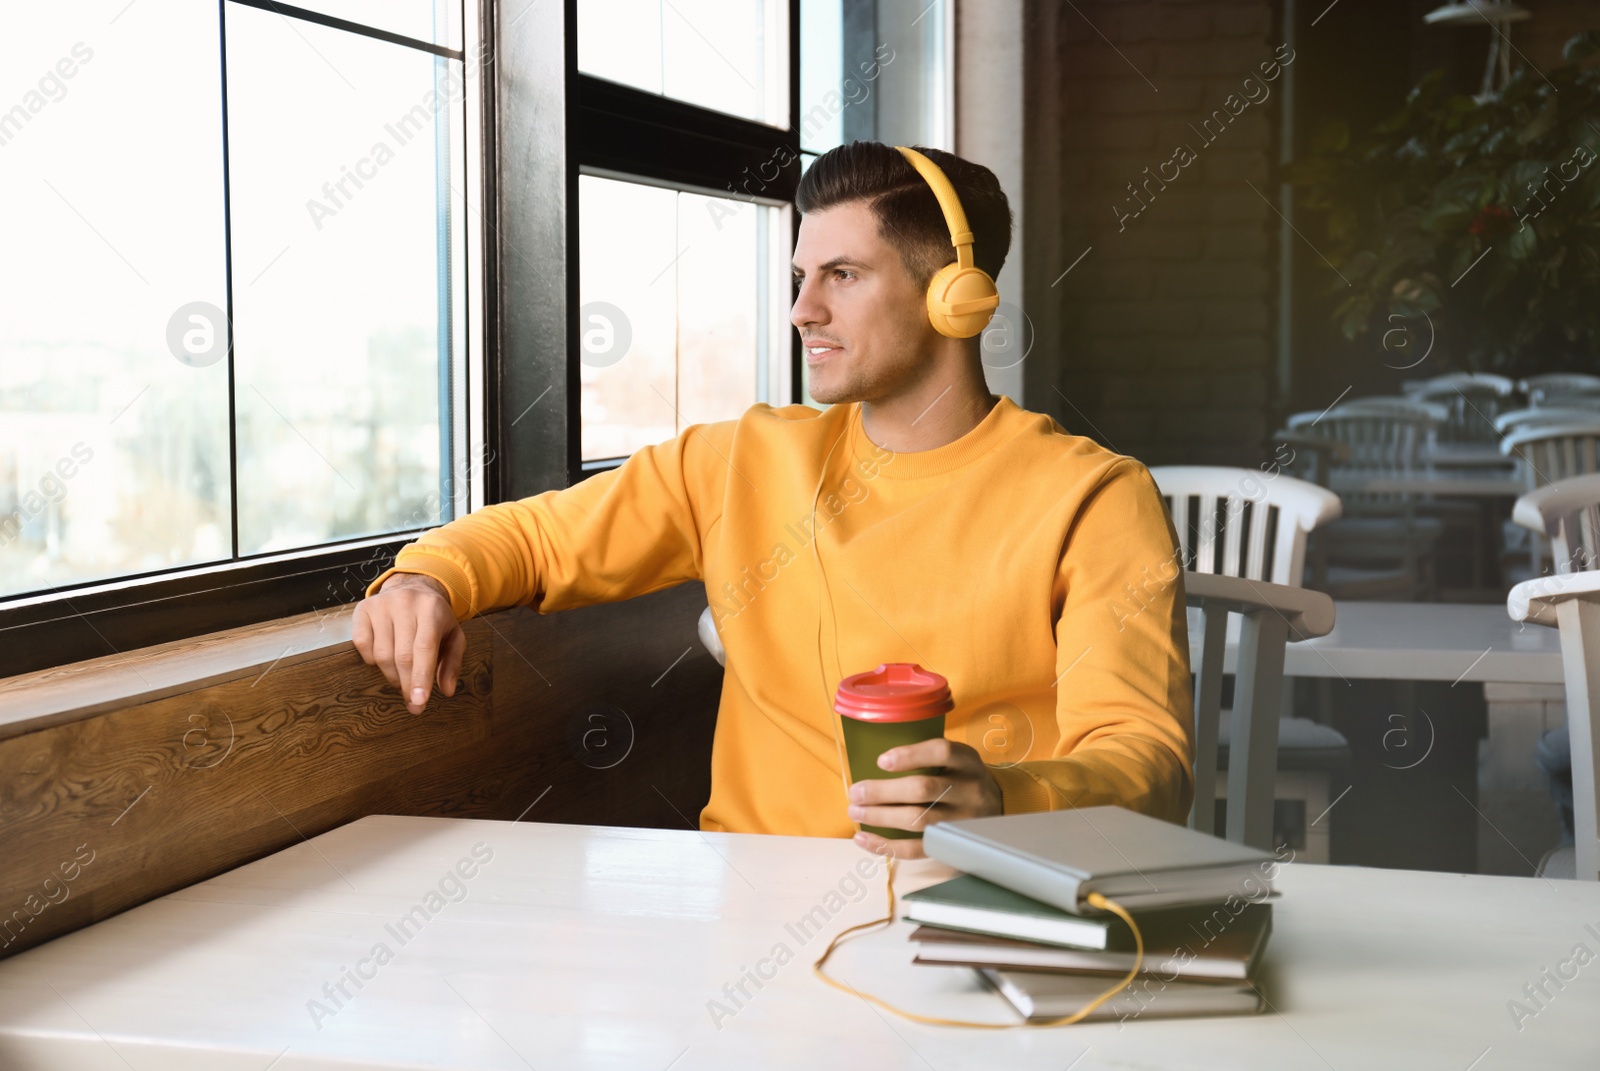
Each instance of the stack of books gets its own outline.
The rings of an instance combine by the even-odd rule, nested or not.
[[[1040,1021],[1075,1014],[1109,989],[1135,965],[1133,930],[1114,914],[1098,910],[1088,900],[1095,891],[1130,911],[1144,940],[1144,958],[1138,975],[1117,995],[1090,1013],[1087,1019],[1129,1019],[1255,1013],[1263,1007],[1254,982],[1271,931],[1274,856],[1113,806],[945,822],[929,827],[923,839],[926,854],[966,873],[959,877],[904,895],[905,920],[916,923],[917,964],[973,969],[1027,1020]]]

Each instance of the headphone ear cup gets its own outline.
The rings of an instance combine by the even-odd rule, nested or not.
[[[979,268],[962,268],[959,262],[953,261],[937,271],[929,283],[926,300],[930,324],[942,335],[953,338],[969,338],[978,335],[989,322],[998,303],[998,292],[992,278]],[[941,309],[955,304],[993,299],[990,307],[976,312],[957,315],[947,315]]]

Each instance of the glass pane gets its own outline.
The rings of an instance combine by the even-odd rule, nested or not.
[[[678,288],[679,431],[689,424],[736,418],[758,400],[757,381],[761,345],[758,335],[758,318],[762,308],[758,254],[758,229],[768,208],[682,192],[678,196],[679,239],[685,253],[677,260]]]
[[[578,65],[580,71],[658,94],[662,92],[662,0],[578,0]]]
[[[678,253],[674,191],[586,175],[579,182],[581,379],[581,453],[583,460],[624,456],[644,446],[676,436],[676,258]]]
[[[848,105],[843,95],[842,0],[801,0],[800,93],[800,141],[802,148],[822,152],[844,143],[843,130],[843,112]],[[870,102],[864,101],[861,106],[870,108]]]
[[[708,108],[783,127],[788,127],[787,5],[776,0],[579,0],[578,54],[580,71]]]
[[[947,20],[949,4],[930,4],[925,0],[801,0],[800,138],[803,149],[819,153],[853,140],[877,140],[892,144],[951,148],[949,44]]]
[[[415,39],[460,49],[461,45],[462,0],[296,0],[296,6]],[[534,0],[510,0],[514,16],[522,12],[522,6]]]
[[[231,551],[224,258],[217,5],[196,0],[134,5],[112,3],[7,4],[0,44],[0,71],[8,72],[0,122],[0,202],[7,206],[0,269],[0,596],[225,558]]]
[[[451,316],[461,256],[459,228],[449,215],[452,198],[450,118],[462,99],[461,65],[420,51],[231,4],[227,24],[240,553],[249,555],[410,528],[448,518],[439,511],[440,473],[447,470],[455,407],[452,352],[460,318]]]
[[[791,361],[786,317],[788,241],[787,215],[777,208],[591,176],[580,177],[582,452],[584,461],[622,456],[672,437],[691,424],[736,418],[757,401],[786,402]]]

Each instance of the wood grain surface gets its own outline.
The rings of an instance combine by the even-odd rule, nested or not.
[[[456,697],[434,697],[422,715],[411,715],[375,667],[366,666],[345,636],[300,662],[285,658],[263,668],[259,637],[238,637],[239,652],[209,637],[159,653],[197,669],[195,686],[179,692],[167,665],[158,696],[110,706],[91,692],[111,686],[106,673],[154,672],[132,652],[110,665],[58,676],[92,701],[93,712],[75,717],[37,680],[28,685],[34,702],[57,705],[52,724],[0,740],[0,958],[369,814],[431,815],[693,828],[709,794],[709,755],[723,672],[694,636],[696,619],[705,602],[703,585],[693,583],[631,601],[543,616],[521,607],[467,622],[468,648]],[[281,651],[283,626],[262,627]],[[138,682],[126,690],[149,694]]]

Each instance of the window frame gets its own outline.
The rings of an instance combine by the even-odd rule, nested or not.
[[[468,94],[459,117],[467,140],[467,214],[482,221],[467,231],[467,415],[469,452],[482,461],[481,478],[469,481],[468,510],[570,486],[614,462],[581,463],[577,186],[580,169],[594,169],[704,192],[726,191],[747,166],[753,172],[787,152],[788,161],[762,190],[763,202],[791,203],[800,178],[800,0],[788,0],[788,129],[715,111],[577,72],[577,0],[535,1],[464,0],[463,53],[487,47],[477,94]],[[360,598],[367,584],[428,527],[282,553],[69,586],[0,601],[0,678],[303,614],[325,612]],[[790,335],[790,397],[804,397],[799,339]],[[798,235],[799,214],[790,212],[791,247]],[[524,422],[523,417],[542,409],[546,419]],[[312,13],[318,21],[336,25],[341,21]],[[539,250],[536,263],[521,250]],[[518,181],[501,179],[512,168]]]
[[[306,613],[323,612],[357,599],[399,549],[428,528],[337,540],[294,551],[234,556],[227,560],[74,583],[0,599],[0,678]],[[496,246],[489,209],[493,177],[486,134],[492,111],[495,78],[481,76],[496,68],[490,0],[456,0],[462,7],[462,48],[451,48],[299,7],[257,0],[231,0],[236,3],[465,62],[472,49],[491,48],[480,68],[479,94],[465,94],[451,118],[461,124],[465,145],[465,209],[459,216],[465,235],[466,326],[462,360],[468,383],[464,420],[469,476],[465,501],[468,512],[494,499],[491,492],[503,475],[485,417],[491,386],[481,354],[493,352],[488,277]],[[226,21],[219,30],[218,74],[224,110],[224,148],[226,152]],[[440,477],[451,482],[466,459]],[[224,18],[228,0],[218,0],[219,18]],[[224,192],[228,185],[226,156],[223,168]],[[472,226],[474,215],[482,218],[482,227]],[[236,517],[236,498],[228,508]]]

